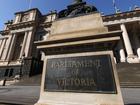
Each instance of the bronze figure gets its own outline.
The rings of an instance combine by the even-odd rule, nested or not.
[[[83,2],[83,0],[74,0],[74,4],[75,4]]]

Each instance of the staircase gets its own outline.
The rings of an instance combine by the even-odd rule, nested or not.
[[[116,65],[117,67],[117,69],[120,81],[122,87],[140,87],[140,64],[139,63],[135,64],[124,63],[121,63]]]

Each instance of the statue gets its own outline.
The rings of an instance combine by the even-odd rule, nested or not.
[[[74,4],[77,4],[83,2],[83,0],[74,0]]]
[[[95,7],[91,5],[87,5],[85,1],[84,3],[83,0],[73,0],[73,4],[68,6],[68,8],[63,10],[58,13],[58,18],[71,17],[77,16],[82,14],[86,14],[92,12],[96,12],[97,11],[96,7]]]

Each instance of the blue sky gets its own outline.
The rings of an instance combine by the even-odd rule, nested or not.
[[[1,0],[0,3],[0,30],[2,30],[4,25],[4,24],[7,20],[14,19],[14,13],[17,12],[27,10],[29,9],[29,6],[30,0]],[[51,10],[55,10],[59,11],[65,8],[66,8],[67,5],[71,4],[73,0],[32,0],[31,8],[37,8],[43,13],[41,14],[46,14]],[[92,4],[97,7],[97,8],[100,12],[104,12],[106,14],[110,14],[114,13],[114,9],[113,7],[112,0],[85,0],[88,2],[86,3]],[[128,11],[129,9],[129,7],[134,7],[134,5],[136,5],[140,6],[140,0],[116,0],[116,4],[118,8],[122,11]]]

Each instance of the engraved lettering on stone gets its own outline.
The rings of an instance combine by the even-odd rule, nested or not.
[[[69,79],[57,79],[57,82],[58,86],[62,88],[62,87],[69,86],[79,86],[77,87],[81,86],[85,86],[89,87],[90,86],[94,86],[95,88],[96,84],[94,79],[85,78],[87,79],[81,78],[71,78]]]
[[[71,60],[67,61],[68,60],[60,61],[61,60],[57,61],[53,61],[51,65],[51,68],[59,68],[57,69],[62,68],[81,68],[94,67],[97,69],[99,69],[101,66],[101,61],[97,59],[98,60],[88,60],[74,61]]]

